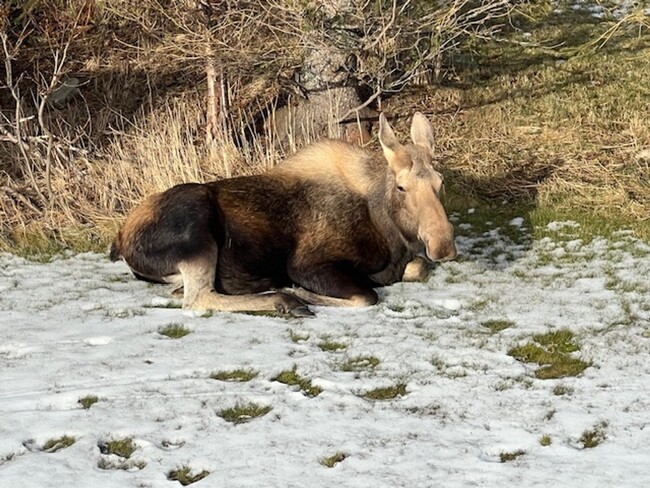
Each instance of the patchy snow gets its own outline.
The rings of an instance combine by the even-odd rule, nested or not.
[[[524,222],[524,218],[522,217],[515,217],[517,218],[513,218],[508,224],[514,227],[520,227],[522,226]]]
[[[638,12],[643,15],[650,16],[650,7],[647,0],[611,0],[605,1],[595,0],[571,0],[567,1],[555,1],[554,13],[560,15],[564,13],[566,8],[579,12],[585,12],[590,13],[592,17],[600,19],[609,18],[620,20],[633,13]]]
[[[197,314],[177,309],[164,288],[133,280],[123,263],[110,263],[104,256],[87,253],[41,265],[10,255],[0,255],[0,487],[180,487],[166,476],[171,470],[184,466],[211,474],[192,486],[263,487],[465,487],[538,486],[641,487],[650,483],[650,283],[650,247],[625,233],[585,244],[574,235],[576,225],[558,222],[548,227],[548,238],[511,243],[512,228],[457,238],[463,258],[437,267],[426,284],[400,283],[380,291],[382,302],[374,307],[356,310],[317,308],[317,318],[298,320],[225,313]],[[570,328],[582,349],[572,354],[593,363],[580,376],[541,381],[534,376],[535,366],[514,360],[507,352],[538,333]],[[248,401],[273,408],[267,415],[237,425],[226,422],[216,412]],[[124,461],[100,451],[106,441],[131,437],[137,447],[125,469],[101,469]],[[324,391],[314,398],[273,380],[281,371],[293,369]],[[368,390],[405,383],[406,395],[390,400],[373,402],[360,396]],[[211,380],[210,373],[241,368],[259,372],[249,383]],[[43,452],[45,442],[65,435],[77,438],[75,444],[53,453]],[[601,429],[606,437],[596,448],[585,448],[580,438],[584,430]],[[157,331],[168,324],[183,324],[191,333],[177,340],[164,337]],[[489,320],[511,320],[512,327],[493,333],[482,324]],[[359,357],[378,359],[376,367],[358,360],[358,371],[345,371],[344,363]],[[342,452],[347,457],[331,469],[321,464],[321,459]],[[77,400],[95,394],[99,401],[85,411]],[[502,453],[526,452],[511,462],[501,463]],[[342,344],[335,352],[320,347],[325,340]],[[549,447],[539,443],[543,435],[551,437]],[[508,223],[520,229],[524,220]]]

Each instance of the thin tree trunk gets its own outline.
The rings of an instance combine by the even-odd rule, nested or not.
[[[217,76],[213,57],[208,55],[206,66],[207,90],[207,114],[206,137],[206,145],[210,146],[215,144],[219,137],[219,96],[217,95],[216,82]]]

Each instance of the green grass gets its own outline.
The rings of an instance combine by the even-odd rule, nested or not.
[[[523,362],[530,363],[535,363],[540,366],[535,372],[536,377],[540,379],[552,379],[579,375],[591,364],[583,360],[572,356],[571,353],[579,351],[579,345],[575,342],[573,332],[566,330],[561,330],[540,335],[534,335],[533,341],[511,349],[508,354]]]
[[[92,230],[84,227],[73,229],[66,229],[55,232],[44,232],[39,227],[36,231],[32,229],[26,230],[21,228],[18,232],[2,233],[0,237],[0,252],[9,252],[25,258],[35,262],[46,263],[51,261],[53,257],[70,250],[78,253],[87,252],[104,253],[114,235],[110,236],[101,236]]]
[[[401,383],[396,385],[388,387],[384,387],[371,390],[366,392],[361,395],[365,399],[381,401],[389,400],[406,395],[407,393],[406,385]]]
[[[51,453],[64,449],[73,445],[76,441],[75,437],[65,435],[58,438],[54,438],[49,440],[42,446],[42,450]]]
[[[455,56],[458,87],[436,87],[431,90],[449,92],[447,97],[431,95],[432,100],[440,100],[438,110],[464,109],[464,118],[441,129],[440,139],[448,141],[445,148],[451,162],[449,182],[461,182],[465,194],[482,202],[457,205],[451,201],[447,209],[477,208],[476,213],[467,220],[481,228],[481,207],[489,207],[489,202],[508,202],[507,207],[520,207],[527,227],[534,228],[534,238],[546,234],[545,224],[555,220],[573,220],[581,224],[574,232],[588,243],[596,235],[608,236],[619,227],[628,227],[645,240],[650,239],[650,222],[645,217],[649,203],[648,178],[643,166],[635,163],[635,153],[648,145],[648,125],[641,123],[650,111],[647,82],[650,77],[650,38],[646,21],[644,26],[623,22],[617,27],[611,18],[596,19],[589,12],[572,10],[569,2],[560,0],[557,4],[564,12],[557,14],[549,2],[521,3],[516,10],[535,9],[532,15],[513,15],[513,27],[500,33],[498,42],[479,42]],[[454,162],[475,161],[455,169]],[[487,219],[494,220],[488,211]]]
[[[256,418],[261,417],[269,413],[272,409],[272,407],[268,405],[262,405],[251,402],[244,404],[238,404],[234,407],[221,410],[216,414],[226,421],[237,425],[248,422]]]
[[[379,365],[380,361],[379,359],[373,356],[356,356],[358,357],[348,358],[341,366],[341,370],[347,372],[358,372],[366,370],[371,370],[375,368]]]
[[[210,473],[209,471],[203,470],[195,474],[192,474],[192,470],[188,466],[184,466],[178,469],[173,470],[168,473],[167,478],[172,481],[178,481],[181,485],[186,486],[199,481],[207,477]]]
[[[173,323],[162,327],[158,330],[158,333],[172,339],[178,339],[183,337],[191,333],[191,330],[182,324],[177,323]]]
[[[84,397],[83,397],[78,400],[78,402],[82,407],[84,409],[88,409],[93,405],[99,401],[99,398],[95,395],[88,395]]]
[[[513,321],[505,320],[487,320],[489,321],[482,322],[481,325],[489,330],[491,334],[495,334],[507,329],[515,326],[515,323]]]
[[[552,443],[552,438],[548,435],[543,435],[539,440],[540,445],[544,447],[547,447],[551,445]]]
[[[333,468],[337,464],[345,460],[348,456],[344,453],[339,451],[331,456],[320,459],[320,463],[324,466],[329,468]]]
[[[317,345],[322,351],[329,352],[336,352],[347,348],[347,345],[343,343],[330,340],[324,340]]]
[[[295,366],[294,369],[284,371],[272,380],[291,386],[298,386],[305,396],[315,397],[324,391],[319,387],[311,385],[311,380],[304,378],[297,374]]]
[[[574,333],[568,330],[560,330],[532,336],[534,341],[547,349],[551,353],[557,352],[566,354],[579,351],[580,347],[575,341]]]
[[[214,380],[225,381],[239,382],[244,383],[253,379],[257,378],[258,372],[250,369],[235,369],[228,371],[216,371],[209,376]]]
[[[511,462],[522,456],[526,454],[526,451],[522,450],[515,450],[517,451],[507,452],[503,452],[499,455],[501,464],[502,463]]]
[[[253,379],[258,376],[258,372],[253,370],[235,369],[237,370],[223,371],[215,372],[210,375],[210,378],[221,381],[236,382],[247,382]]]
[[[128,460],[138,447],[134,443],[132,438],[124,438],[122,439],[114,439],[107,442],[100,442],[98,445],[101,453],[107,455],[115,455]]]

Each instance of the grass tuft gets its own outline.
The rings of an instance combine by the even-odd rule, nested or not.
[[[403,396],[407,394],[406,385],[404,384],[398,384],[393,386],[374,389],[367,392],[361,395],[363,397],[367,399],[380,401],[389,400],[393,399],[399,396]]]
[[[236,382],[248,382],[257,377],[258,373],[257,371],[250,370],[236,369],[238,370],[214,372],[210,376],[210,378],[221,381]]]
[[[579,375],[591,364],[569,354],[580,350],[578,343],[574,343],[574,334],[566,329],[541,335],[535,335],[532,342],[513,348],[507,353],[525,363],[537,363],[540,367],[535,372],[536,377],[540,379],[552,379]]]
[[[173,339],[178,339],[183,337],[191,333],[191,330],[182,324],[177,323],[173,323],[166,326],[162,327],[158,330],[159,334],[160,334]]]
[[[553,394],[557,396],[561,396],[568,395],[572,394],[574,390],[572,388],[564,386],[565,385],[558,385],[553,388]]]
[[[552,440],[550,436],[548,435],[543,435],[539,440],[540,445],[547,447],[551,445],[552,444]]]
[[[132,438],[124,438],[122,439],[116,439],[105,442],[100,442],[98,445],[101,453],[105,455],[115,455],[128,460],[138,447],[134,443]]]
[[[578,441],[582,445],[584,449],[594,448],[601,444],[606,438],[605,429],[607,425],[606,423],[600,423],[590,430],[585,430],[582,434]]]
[[[108,459],[103,457],[98,460],[97,466],[101,469],[106,470],[112,470],[116,469],[128,471],[140,470],[146,468],[146,462],[142,460],[120,460]]]
[[[317,345],[322,351],[329,352],[336,352],[347,348],[346,344],[334,341],[328,340],[324,340]]]
[[[344,460],[348,457],[345,453],[338,451],[334,455],[320,459],[320,463],[325,467],[332,468]]]
[[[504,452],[500,453],[500,462],[502,463],[511,462],[522,456],[526,454],[526,451],[522,450],[515,450],[517,451],[508,452]]]
[[[54,438],[49,440],[42,446],[42,450],[46,452],[51,453],[67,448],[74,444],[76,441],[76,437],[65,435],[59,438]]]
[[[574,342],[574,333],[568,330],[558,330],[560,331],[555,331],[533,336],[533,340],[546,348],[551,352],[555,352],[555,351],[566,354],[579,351],[579,345]]]
[[[84,409],[89,409],[91,406],[99,401],[99,398],[95,395],[88,395],[84,397],[83,397],[78,400],[78,402],[82,407]]]
[[[491,334],[495,334],[507,329],[515,326],[515,323],[513,321],[505,320],[487,320],[489,321],[482,322],[481,325],[489,330]]]
[[[319,387],[311,385],[311,381],[298,375],[295,368],[292,370],[287,370],[282,372],[272,380],[292,386],[298,386],[305,396],[315,397],[324,391]]]
[[[371,356],[358,356],[351,358],[347,359],[341,366],[342,371],[349,372],[358,372],[366,370],[371,370],[375,368],[379,365],[380,361],[377,357]]]
[[[261,417],[269,413],[272,409],[272,407],[267,405],[260,405],[252,402],[244,404],[237,404],[235,407],[224,409],[218,412],[217,415],[226,421],[237,425],[248,422],[258,417]]]
[[[187,466],[182,466],[184,467],[168,472],[167,478],[172,481],[178,481],[181,485],[186,486],[199,481],[207,477],[210,473],[209,471],[203,470],[193,475],[191,468]]]

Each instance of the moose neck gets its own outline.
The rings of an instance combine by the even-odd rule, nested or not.
[[[394,197],[394,177],[382,157],[382,167],[375,167],[372,176],[372,184],[368,196],[368,205],[371,218],[383,236],[390,250],[391,262],[387,268],[373,277],[378,284],[389,284],[401,280],[406,265],[415,255],[412,251],[412,244],[406,238],[397,225],[395,218],[397,201]]]

